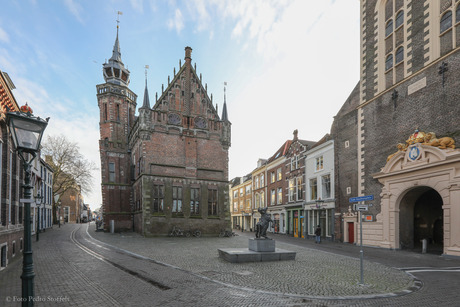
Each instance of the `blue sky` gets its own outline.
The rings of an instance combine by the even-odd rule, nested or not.
[[[123,62],[131,72],[130,88],[138,95],[138,106],[142,105],[145,77],[144,66],[149,64],[148,81],[150,101],[154,101],[155,94],[179,66],[179,59],[184,60],[184,47],[193,47],[192,61],[208,86],[208,94],[213,94],[213,100],[221,113],[223,101],[223,83],[227,82],[227,102],[229,118],[232,123],[232,146],[230,150],[230,178],[246,175],[255,168],[258,158],[269,158],[298,128],[299,138],[316,141],[329,132],[333,119],[359,80],[359,0],[208,0],[173,1],[143,0],[17,0],[3,1],[0,13],[0,70],[7,72],[17,87],[13,92],[20,106],[27,101],[37,116],[51,117],[46,135],[64,134],[79,144],[82,154],[100,166],[98,149],[99,131],[99,113],[96,96],[96,85],[103,83],[102,64],[111,56],[116,34],[117,11],[121,11],[119,37]],[[94,209],[101,204],[100,175],[97,170],[94,174],[94,188],[92,193],[83,197]]]

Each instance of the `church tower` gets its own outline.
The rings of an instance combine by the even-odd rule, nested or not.
[[[117,24],[117,32],[112,54],[108,62],[103,64],[103,75],[105,83],[97,85],[97,97],[100,114],[100,138],[99,143],[101,162],[102,207],[106,227],[108,231],[112,220],[114,221],[114,230],[118,231],[132,228],[132,217],[131,180],[131,156],[128,144],[128,136],[133,127],[137,95],[128,88],[130,80],[130,72],[124,65],[121,58],[119,39],[119,28]]]

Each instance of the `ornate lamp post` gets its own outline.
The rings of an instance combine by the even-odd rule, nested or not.
[[[31,227],[30,206],[33,201],[31,198],[32,194],[31,175],[31,161],[35,158],[40,147],[41,140],[49,119],[44,120],[39,117],[32,116],[32,109],[26,105],[21,108],[21,112],[10,112],[6,114],[7,124],[17,152],[23,163],[25,173],[24,184],[24,197],[23,201],[25,210],[24,215],[24,239],[23,262],[23,271],[21,276],[22,282],[22,306],[33,306],[34,290],[34,280],[35,274],[33,270],[33,262],[31,240]]]

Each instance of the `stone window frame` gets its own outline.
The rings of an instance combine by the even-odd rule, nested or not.
[[[115,183],[116,179],[115,168],[116,170],[115,163],[116,162],[108,162],[108,182],[111,183]]]
[[[405,10],[401,9],[396,13],[395,24],[395,30],[396,30],[404,24],[404,11]]]
[[[440,20],[440,33],[441,35],[448,32],[448,31],[452,29],[453,21],[453,17],[452,10],[447,10],[441,15]],[[449,16],[447,19],[446,16]],[[446,23],[447,21],[447,25]]]
[[[393,20],[391,17],[387,22],[386,20],[385,27],[385,38],[387,38],[394,32],[393,25]]]
[[[163,183],[154,183],[153,186],[152,209],[152,213],[155,214],[163,214],[164,212],[164,197],[165,187]],[[157,206],[155,205],[158,204]]]
[[[183,186],[181,185],[174,185],[172,188],[172,205],[171,209],[173,214],[183,214]]]
[[[390,53],[386,56],[385,61],[385,72],[386,72],[392,69],[393,67],[393,55],[394,54]]]
[[[217,187],[213,188],[208,188],[208,216],[218,216],[219,212],[218,207],[218,192]]]
[[[200,204],[201,198],[200,200],[201,195],[201,191],[199,187],[191,187],[190,190],[190,214],[193,215],[200,215]],[[194,190],[195,192],[195,193],[193,192]]]
[[[395,54],[395,66],[403,62],[404,60],[404,46],[401,46],[397,48]]]

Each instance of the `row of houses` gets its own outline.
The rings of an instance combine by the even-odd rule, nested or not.
[[[22,201],[24,194],[22,187],[24,182],[24,168],[21,160],[15,150],[6,122],[6,113],[20,111],[20,107],[12,92],[16,88],[8,74],[0,70],[0,127],[1,131],[0,138],[0,272],[12,261],[21,257],[24,241],[24,205]],[[31,234],[35,235],[52,227],[59,222],[79,223],[88,219],[89,205],[84,203],[80,187],[69,190],[61,195],[53,194],[53,164],[50,156],[42,157],[38,153],[31,166],[31,180],[33,188],[32,196],[35,200],[31,204]]]
[[[335,211],[334,170],[334,142],[328,133],[320,141],[315,142],[298,139],[298,130],[295,129],[293,139],[286,141],[269,159],[259,159],[257,166],[249,175],[232,179],[230,185],[232,228],[250,231],[254,230],[260,216],[258,209],[266,207],[273,220],[268,231],[284,234],[289,234],[295,237],[304,238],[313,237],[317,224],[322,228],[324,237],[334,240],[335,224],[334,219]]]
[[[458,121],[460,114],[460,0],[430,0],[416,1],[384,0],[360,0],[360,79],[334,118],[329,136],[314,144],[298,140],[296,135],[269,159],[259,161],[256,169],[244,177],[231,181],[232,222],[234,227],[253,228],[258,218],[257,208],[266,206],[274,221],[272,231],[284,233],[298,237],[310,237],[315,226],[320,225],[326,238],[352,243],[361,235],[357,226],[360,221],[351,199],[362,196],[363,217],[362,236],[364,245],[393,249],[417,249],[423,241],[428,243],[428,249],[450,256],[460,256],[460,151],[457,147],[460,135]]]

